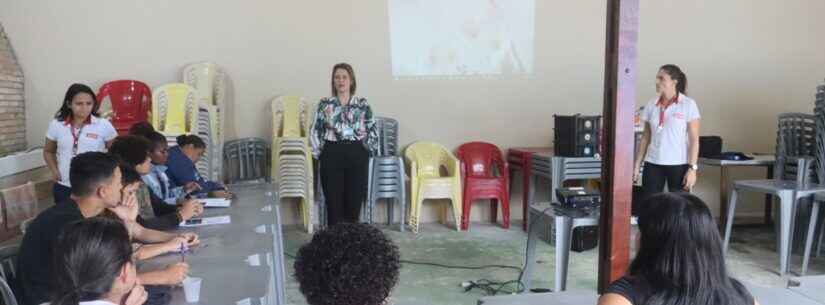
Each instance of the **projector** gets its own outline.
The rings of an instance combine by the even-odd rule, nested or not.
[[[562,207],[578,209],[591,209],[600,207],[601,201],[601,197],[599,191],[590,191],[586,190],[582,187],[570,187],[566,188],[560,188],[556,190],[556,198]]]

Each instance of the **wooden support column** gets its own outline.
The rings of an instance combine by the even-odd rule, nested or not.
[[[604,121],[603,140],[605,144],[603,154],[602,189],[603,201],[601,210],[599,260],[599,276],[598,289],[600,293],[613,281],[623,276],[629,264],[630,222],[634,141],[634,121],[637,56],[637,49],[639,18],[639,0],[607,0],[607,10],[603,117]]]

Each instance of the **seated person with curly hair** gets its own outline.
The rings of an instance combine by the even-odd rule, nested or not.
[[[299,283],[300,290],[310,305],[379,305],[384,304],[399,279],[400,257],[398,248],[386,235],[376,228],[365,224],[355,223],[339,223],[315,234],[309,243],[301,247],[294,264],[295,276]]]

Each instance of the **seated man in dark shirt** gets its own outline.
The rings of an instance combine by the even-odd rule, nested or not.
[[[69,223],[98,215],[106,208],[117,206],[121,200],[121,173],[115,158],[104,153],[96,152],[89,152],[78,155],[72,159],[70,168],[71,198],[68,202],[57,203],[37,216],[29,226],[21,244],[18,262],[23,303],[28,304],[40,304],[49,300],[51,273],[51,263],[53,244],[62,231],[63,227]]]
[[[53,245],[62,231],[64,226],[75,221],[97,216],[107,209],[120,217],[124,222],[134,239],[148,243],[156,243],[171,240],[179,235],[144,228],[126,216],[135,207],[136,201],[133,194],[128,198],[122,198],[123,184],[117,158],[101,152],[86,152],[73,158],[70,166],[71,198],[69,202],[59,203],[39,214],[29,226],[21,244],[18,262],[18,269],[20,273],[20,286],[24,304],[40,304],[49,300],[51,290]],[[175,284],[181,281],[189,267],[184,263],[168,266],[165,270],[148,272],[140,274],[141,282],[148,284]],[[197,235],[185,232],[185,238],[197,244]]]

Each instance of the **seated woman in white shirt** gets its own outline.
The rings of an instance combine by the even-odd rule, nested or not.
[[[62,232],[55,245],[55,277],[53,281],[53,291],[52,305],[143,305],[147,299],[147,293],[138,278],[132,258],[132,248],[126,227],[119,221],[103,217],[93,217],[69,224]]]
[[[62,104],[48,127],[43,153],[45,162],[52,175],[55,182],[53,189],[54,203],[60,204],[68,201],[71,190],[71,186],[69,178],[69,171],[70,163],[73,157],[84,152],[97,151],[104,152],[109,146],[113,140],[117,136],[117,132],[109,121],[98,117],[99,104],[92,89],[83,84],[72,84],[67,90]]]

